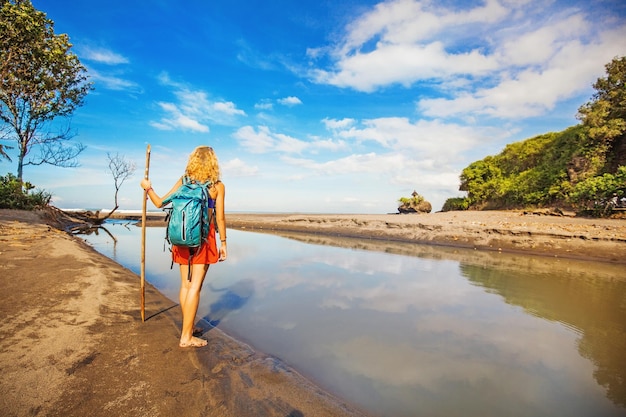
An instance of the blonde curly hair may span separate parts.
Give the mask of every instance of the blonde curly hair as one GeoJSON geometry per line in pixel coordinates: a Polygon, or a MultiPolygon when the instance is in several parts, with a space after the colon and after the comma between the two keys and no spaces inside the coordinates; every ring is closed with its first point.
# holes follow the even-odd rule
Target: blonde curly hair
{"type": "Polygon", "coordinates": [[[184,174],[192,180],[203,182],[210,181],[214,184],[220,181],[220,172],[218,160],[212,148],[208,146],[198,146],[190,155],[184,174]]]}

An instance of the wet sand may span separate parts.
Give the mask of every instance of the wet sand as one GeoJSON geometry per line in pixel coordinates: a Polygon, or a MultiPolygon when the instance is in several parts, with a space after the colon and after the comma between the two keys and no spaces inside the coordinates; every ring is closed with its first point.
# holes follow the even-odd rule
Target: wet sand
{"type": "MultiPolygon", "coordinates": [[[[146,322],[141,322],[139,277],[91,248],[80,239],[58,229],[59,225],[37,213],[0,209],[0,264],[2,324],[0,330],[0,410],[1,416],[172,416],[360,416],[366,414],[323,390],[280,361],[232,338],[215,328],[206,328],[203,336],[209,340],[208,347],[197,349],[178,348],[179,307],[150,286],[146,287],[146,322]]],[[[474,248],[478,251],[509,251],[557,257],[601,260],[610,263],[626,263],[626,220],[589,219],[534,215],[521,212],[452,212],[423,215],[312,215],[227,214],[228,227],[263,232],[310,236],[327,244],[346,236],[371,241],[425,243],[474,248]]],[[[163,224],[158,217],[150,219],[152,224],[163,224]]]]}
{"type": "Polygon", "coordinates": [[[2,323],[0,329],[0,413],[3,417],[18,416],[227,416],[292,416],[361,416],[365,414],[325,392],[280,361],[237,341],[215,328],[208,328],[203,335],[209,342],[207,348],[178,348],[180,308],[150,286],[146,287],[145,323],[141,321],[139,277],[91,248],[81,240],[46,224],[37,213],[0,210],[0,285],[2,323]]]}
{"type": "Polygon", "coordinates": [[[461,212],[442,212],[427,214],[357,214],[228,214],[228,226],[237,229],[271,233],[286,232],[323,236],[330,244],[333,236],[393,242],[413,243],[468,248],[483,251],[496,251],[609,262],[626,263],[626,219],[597,219],[549,215],[518,211],[465,211],[461,212]]]}

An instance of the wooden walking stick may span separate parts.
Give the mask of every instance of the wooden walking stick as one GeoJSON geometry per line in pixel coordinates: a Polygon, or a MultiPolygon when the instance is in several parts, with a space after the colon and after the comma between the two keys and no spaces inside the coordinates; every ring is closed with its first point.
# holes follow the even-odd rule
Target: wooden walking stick
{"type": "MultiPolygon", "coordinates": [[[[141,247],[141,318],[143,323],[145,320],[145,248],[146,232],[147,210],[147,202],[148,194],[147,190],[144,190],[143,195],[142,222],[141,247]]],[[[149,179],[149,173],[150,153],[151,149],[150,144],[147,145],[146,154],[145,169],[144,178],[149,179]]]]}

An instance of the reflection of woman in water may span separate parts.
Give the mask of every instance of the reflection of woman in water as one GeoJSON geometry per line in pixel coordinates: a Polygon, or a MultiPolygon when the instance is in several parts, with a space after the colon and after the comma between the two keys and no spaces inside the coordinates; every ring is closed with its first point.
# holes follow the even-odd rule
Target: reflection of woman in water
{"type": "Polygon", "coordinates": [[[209,282],[209,289],[214,293],[222,293],[218,299],[210,305],[210,310],[208,315],[203,318],[212,326],[216,327],[220,324],[221,320],[228,314],[233,311],[241,309],[252,295],[254,291],[254,284],[252,280],[245,279],[236,282],[236,283],[228,287],[220,289],[213,287],[209,282]]]}
{"type": "MultiPolygon", "coordinates": [[[[192,265],[189,265],[189,248],[173,246],[172,251],[173,260],[180,265],[181,284],[179,297],[183,320],[179,346],[184,347],[201,347],[207,344],[206,340],[193,336],[194,323],[199,303],[199,298],[203,283],[210,264],[226,260],[227,256],[226,237],[226,230],[224,208],[225,186],[220,180],[220,172],[217,158],[212,148],[205,146],[200,146],[190,154],[185,174],[191,181],[205,182],[209,180],[212,184],[209,189],[210,198],[215,204],[218,232],[221,239],[221,244],[218,253],[214,225],[211,226],[208,238],[192,257],[192,265]],[[191,268],[191,280],[188,279],[189,268],[191,268]]],[[[181,176],[167,194],[162,197],[157,195],[148,179],[142,179],[141,184],[152,202],[157,208],[161,207],[165,198],[177,190],[182,184],[183,180],[181,176]]]]}

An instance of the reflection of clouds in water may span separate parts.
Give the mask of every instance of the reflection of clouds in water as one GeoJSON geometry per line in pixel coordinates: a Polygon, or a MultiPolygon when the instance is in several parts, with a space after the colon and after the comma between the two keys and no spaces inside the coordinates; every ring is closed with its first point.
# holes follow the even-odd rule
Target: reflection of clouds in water
{"type": "Polygon", "coordinates": [[[482,294],[482,290],[477,290],[465,285],[465,281],[459,278],[458,265],[454,263],[440,263],[434,266],[429,273],[418,273],[408,262],[403,267],[406,274],[389,276],[382,272],[376,274],[376,280],[370,281],[368,285],[357,279],[353,280],[342,280],[333,293],[328,293],[322,303],[323,307],[352,305],[354,307],[364,308],[384,312],[393,312],[398,313],[410,310],[420,311],[427,310],[444,305],[456,305],[465,298],[474,294],[482,294]]]}
{"type": "Polygon", "coordinates": [[[283,330],[292,330],[296,328],[297,326],[297,324],[295,322],[291,321],[285,321],[287,322],[279,323],[275,323],[276,327],[277,327],[283,330]]]}
{"type": "Polygon", "coordinates": [[[346,250],[330,250],[324,247],[310,247],[311,253],[302,254],[282,260],[280,267],[271,273],[263,274],[255,278],[258,292],[256,296],[262,298],[273,291],[282,291],[302,286],[311,291],[325,291],[325,297],[320,303],[323,308],[335,307],[343,309],[353,306],[388,312],[404,312],[410,308],[423,309],[443,302],[453,304],[467,295],[467,291],[473,291],[465,285],[459,285],[458,263],[436,261],[373,253],[352,251],[346,256],[346,250]]]}
{"type": "Polygon", "coordinates": [[[419,273],[429,272],[435,265],[431,262],[420,262],[416,264],[414,259],[382,253],[359,251],[350,251],[346,249],[339,252],[334,251],[322,254],[320,253],[302,258],[302,262],[317,263],[340,269],[345,272],[355,274],[376,275],[380,274],[401,276],[405,274],[407,269],[407,264],[413,264],[409,267],[416,268],[419,273]]]}
{"type": "MultiPolygon", "coordinates": [[[[602,415],[589,411],[606,410],[606,390],[592,379],[604,369],[595,369],[592,362],[580,356],[579,334],[555,321],[548,321],[528,314],[532,306],[550,305],[548,317],[566,322],[578,304],[569,297],[564,305],[562,285],[576,287],[588,294],[587,288],[570,280],[571,273],[550,269],[551,259],[522,259],[501,265],[508,257],[487,253],[467,252],[447,260],[429,247],[428,257],[402,256],[384,253],[301,244],[285,239],[234,231],[229,236],[229,261],[211,267],[201,299],[199,314],[244,337],[262,351],[277,355],[343,394],[350,393],[346,398],[383,407],[388,415],[432,415],[510,415],[512,406],[518,415],[602,415]],[[543,265],[550,287],[530,286],[529,278],[543,265]],[[510,270],[522,275],[521,282],[513,283],[510,270]],[[468,282],[468,265],[475,265],[468,282]]],[[[148,279],[152,280],[156,271],[168,274],[158,288],[172,289],[172,299],[177,300],[180,278],[176,266],[170,271],[170,252],[163,253],[162,235],[149,241],[148,279]]],[[[137,253],[123,248],[124,236],[119,236],[117,255],[138,260],[137,253]]],[[[598,349],[614,356],[615,347],[608,344],[598,349]]],[[[595,266],[591,279],[597,281],[595,266]]],[[[599,327],[598,332],[606,332],[607,327],[599,327]]]]}
{"type": "Polygon", "coordinates": [[[459,277],[459,267],[457,262],[447,262],[357,251],[339,250],[313,246],[309,248],[312,253],[300,254],[280,260],[280,266],[274,270],[257,275],[254,279],[257,291],[254,297],[263,298],[277,291],[284,291],[302,286],[309,291],[324,291],[324,297],[318,304],[323,308],[335,308],[344,309],[356,307],[385,312],[405,312],[410,309],[419,310],[429,309],[442,304],[453,305],[477,290],[465,285],[466,281],[459,277]]]}
{"type": "Polygon", "coordinates": [[[432,316],[419,321],[417,334],[400,341],[396,339],[391,342],[375,335],[359,335],[324,346],[319,354],[335,366],[343,368],[347,374],[363,377],[373,382],[378,390],[394,387],[413,386],[416,396],[419,391],[443,392],[449,384],[463,384],[476,395],[483,393],[488,396],[517,395],[517,401],[533,403],[543,401],[543,397],[556,388],[552,384],[556,381],[570,379],[582,382],[572,390],[574,394],[598,389],[588,377],[593,371],[592,364],[580,357],[574,349],[563,349],[564,345],[575,346],[577,336],[573,333],[562,331],[555,323],[543,322],[515,313],[496,315],[490,320],[461,319],[457,316],[448,316],[431,323],[432,316]]]}
{"type": "Polygon", "coordinates": [[[296,273],[292,273],[289,271],[282,270],[275,275],[275,276],[265,280],[264,281],[267,287],[271,286],[273,291],[277,290],[279,291],[284,290],[298,286],[303,284],[306,282],[303,276],[296,273]]]}
{"type": "Polygon", "coordinates": [[[341,299],[334,297],[325,297],[320,304],[321,309],[331,309],[336,308],[342,310],[346,310],[352,308],[352,301],[347,299],[341,299]]]}

